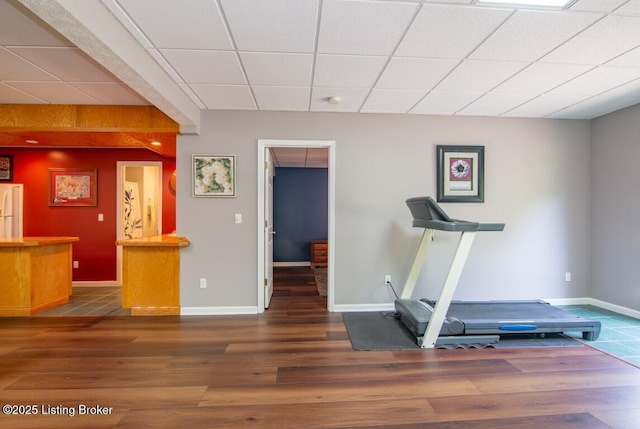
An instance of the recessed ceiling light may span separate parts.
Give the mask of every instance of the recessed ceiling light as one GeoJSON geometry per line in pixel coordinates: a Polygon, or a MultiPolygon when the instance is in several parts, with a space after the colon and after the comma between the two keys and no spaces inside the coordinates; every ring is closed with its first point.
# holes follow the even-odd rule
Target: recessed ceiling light
{"type": "Polygon", "coordinates": [[[39,144],[39,141],[32,139],[27,139],[26,138],[25,143],[30,144],[39,144]]]}
{"type": "Polygon", "coordinates": [[[153,141],[152,140],[151,145],[156,146],[161,146],[161,143],[157,141],[153,141]]]}
{"type": "Polygon", "coordinates": [[[480,6],[491,6],[495,7],[497,6],[513,8],[540,9],[555,10],[562,10],[567,9],[578,0],[477,0],[473,3],[480,6]]]}

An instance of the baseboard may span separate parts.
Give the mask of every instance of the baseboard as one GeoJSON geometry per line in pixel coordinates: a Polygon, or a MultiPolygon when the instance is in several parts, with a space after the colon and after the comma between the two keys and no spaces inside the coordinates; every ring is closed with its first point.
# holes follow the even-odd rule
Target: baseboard
{"type": "Polygon", "coordinates": [[[72,287],[107,287],[122,286],[116,281],[73,281],[72,283],[72,287]]]}
{"type": "Polygon", "coordinates": [[[273,266],[276,267],[287,267],[306,266],[310,266],[310,262],[309,261],[305,262],[304,261],[300,262],[273,262],[273,266]]]}
{"type": "MultiPolygon", "coordinates": [[[[638,319],[640,319],[640,311],[636,310],[588,297],[581,298],[571,298],[549,299],[544,299],[544,301],[548,302],[552,305],[591,305],[620,314],[638,319]]],[[[368,304],[334,305],[334,312],[351,312],[374,311],[391,311],[395,310],[393,303],[386,303],[382,304],[368,304]]]]}
{"type": "Polygon", "coordinates": [[[187,316],[221,315],[243,315],[258,314],[257,307],[255,306],[241,306],[237,307],[181,307],[180,311],[180,315],[187,316]]]}
{"type": "Polygon", "coordinates": [[[568,298],[546,299],[541,300],[547,302],[550,304],[555,306],[568,305],[594,305],[591,298],[585,297],[580,298],[568,298]]]}
{"type": "Polygon", "coordinates": [[[590,304],[613,312],[634,318],[640,319],[640,311],[609,303],[592,298],[590,298],[590,304]]]}

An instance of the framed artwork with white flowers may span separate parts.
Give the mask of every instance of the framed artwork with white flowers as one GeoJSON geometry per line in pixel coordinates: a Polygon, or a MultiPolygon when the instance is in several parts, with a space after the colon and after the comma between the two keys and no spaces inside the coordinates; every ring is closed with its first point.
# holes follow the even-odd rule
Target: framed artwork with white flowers
{"type": "Polygon", "coordinates": [[[457,146],[437,145],[437,202],[484,202],[484,146],[457,146]]]}
{"type": "Polygon", "coordinates": [[[192,155],[193,171],[193,197],[236,197],[235,180],[235,155],[196,155],[192,155]]]}

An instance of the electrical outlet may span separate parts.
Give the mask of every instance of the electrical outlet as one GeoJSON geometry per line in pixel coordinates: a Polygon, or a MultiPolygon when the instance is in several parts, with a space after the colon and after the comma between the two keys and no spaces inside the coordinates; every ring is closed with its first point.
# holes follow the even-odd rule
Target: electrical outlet
{"type": "Polygon", "coordinates": [[[570,282],[571,280],[571,272],[566,272],[565,275],[565,280],[566,282],[570,282]]]}
{"type": "Polygon", "coordinates": [[[391,284],[391,275],[385,275],[384,277],[385,285],[387,285],[391,284]]]}
{"type": "Polygon", "coordinates": [[[201,278],[200,281],[200,288],[203,289],[207,287],[207,282],[206,278],[201,278]]]}

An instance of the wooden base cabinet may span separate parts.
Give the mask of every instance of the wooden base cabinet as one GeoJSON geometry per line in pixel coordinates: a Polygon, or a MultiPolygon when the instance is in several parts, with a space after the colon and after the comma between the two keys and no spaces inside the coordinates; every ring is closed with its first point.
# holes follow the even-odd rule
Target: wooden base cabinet
{"type": "Polygon", "coordinates": [[[180,248],[190,244],[186,238],[169,235],[163,235],[126,240],[119,240],[116,244],[123,247],[123,278],[122,307],[131,309],[131,315],[180,315],[180,248]]]}
{"type": "Polygon", "coordinates": [[[311,243],[311,268],[322,267],[326,267],[328,263],[328,244],[326,240],[312,240],[311,243]]]}
{"type": "Polygon", "coordinates": [[[0,239],[0,316],[30,316],[67,303],[72,292],[72,243],[78,241],[78,237],[26,237],[22,238],[6,238],[0,239]]]}

